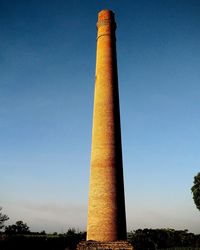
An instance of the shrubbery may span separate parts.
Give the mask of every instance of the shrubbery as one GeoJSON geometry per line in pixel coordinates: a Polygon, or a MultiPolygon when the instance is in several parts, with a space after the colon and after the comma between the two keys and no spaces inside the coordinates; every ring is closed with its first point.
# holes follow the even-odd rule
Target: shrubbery
{"type": "Polygon", "coordinates": [[[192,233],[188,233],[188,231],[186,230],[163,229],[162,229],[139,229],[137,230],[132,232],[128,234],[128,238],[134,247],[135,250],[142,250],[146,249],[150,250],[167,248],[178,247],[199,247],[200,249],[200,235],[196,235],[192,233]]]}
{"type": "Polygon", "coordinates": [[[72,250],[76,249],[76,245],[82,240],[85,240],[86,233],[78,232],[77,231],[73,229],[69,229],[65,234],[43,234],[39,233],[19,234],[8,234],[2,233],[0,241],[0,249],[3,250],[36,250],[62,250],[67,249],[72,250]]]}
{"type": "MultiPolygon", "coordinates": [[[[66,233],[62,234],[52,233],[54,234],[47,234],[44,232],[39,233],[19,234],[15,234],[7,235],[4,233],[1,234],[0,247],[1,250],[37,250],[64,250],[68,249],[71,250],[75,250],[78,243],[82,240],[86,240],[86,233],[80,232],[73,229],[69,229],[66,233]]],[[[134,250],[152,250],[169,248],[178,247],[188,247],[188,249],[200,247],[200,235],[196,235],[185,230],[161,229],[140,229],[128,233],[128,239],[133,246],[134,246],[134,250]]]]}

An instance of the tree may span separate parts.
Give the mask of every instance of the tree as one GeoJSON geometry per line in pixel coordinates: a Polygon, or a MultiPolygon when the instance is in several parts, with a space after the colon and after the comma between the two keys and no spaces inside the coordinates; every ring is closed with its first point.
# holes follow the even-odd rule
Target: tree
{"type": "Polygon", "coordinates": [[[200,211],[200,171],[194,178],[194,182],[193,182],[194,184],[191,189],[191,190],[193,194],[193,199],[195,204],[198,210],[199,209],[200,211]]]}
{"type": "Polygon", "coordinates": [[[9,218],[9,217],[1,212],[2,208],[1,206],[0,208],[0,231],[4,226],[4,222],[8,220],[9,218]]]}
{"type": "Polygon", "coordinates": [[[138,229],[138,230],[130,232],[128,235],[128,239],[130,243],[134,246],[134,249],[140,250],[149,249],[147,250],[164,249],[183,249],[181,248],[188,249],[193,249],[193,247],[200,247],[199,243],[200,235],[195,235],[192,233],[188,233],[188,230],[161,229],[138,229]]]}
{"type": "Polygon", "coordinates": [[[82,240],[85,240],[86,238],[86,233],[78,231],[77,231],[73,228],[69,228],[67,232],[64,235],[64,237],[66,241],[66,245],[68,249],[76,249],[77,244],[82,240]]]}
{"type": "Polygon", "coordinates": [[[10,234],[26,234],[30,233],[29,226],[28,228],[27,224],[22,221],[17,221],[16,224],[10,225],[5,228],[5,233],[10,234]]]}

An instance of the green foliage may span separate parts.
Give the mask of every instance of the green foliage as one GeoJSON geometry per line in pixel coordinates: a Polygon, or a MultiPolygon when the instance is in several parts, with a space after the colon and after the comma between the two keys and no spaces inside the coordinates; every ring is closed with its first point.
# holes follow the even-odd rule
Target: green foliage
{"type": "Polygon", "coordinates": [[[2,208],[1,206],[0,209],[0,231],[4,226],[5,220],[6,222],[9,218],[9,217],[1,212],[2,208]]]}
{"type": "Polygon", "coordinates": [[[199,173],[194,177],[194,181],[193,184],[194,184],[191,189],[191,190],[193,194],[193,199],[196,206],[199,211],[200,209],[200,173],[199,173]]]}
{"type": "MultiPolygon", "coordinates": [[[[37,250],[75,250],[78,243],[82,240],[86,240],[86,233],[78,231],[72,228],[70,228],[66,233],[62,234],[42,234],[38,232],[27,234],[17,234],[5,235],[0,241],[0,249],[7,250],[37,250]]],[[[156,250],[160,249],[177,250],[187,250],[200,249],[200,235],[195,235],[190,233],[186,230],[162,229],[139,229],[128,234],[128,239],[133,245],[135,250],[156,250]]]]}
{"type": "Polygon", "coordinates": [[[135,231],[133,231],[128,234],[128,238],[131,243],[134,247],[134,250],[142,250],[146,249],[151,250],[168,248],[179,247],[200,247],[200,236],[190,233],[186,230],[163,229],[139,229],[135,231]]]}
{"type": "Polygon", "coordinates": [[[4,239],[0,240],[0,249],[7,250],[37,250],[67,250],[65,249],[71,250],[75,250],[77,245],[81,240],[85,240],[86,233],[81,232],[77,231],[74,229],[70,229],[64,234],[59,234],[55,233],[51,234],[43,234],[36,232],[28,234],[15,234],[5,235],[4,239]]]}
{"type": "Polygon", "coordinates": [[[85,240],[86,238],[86,233],[85,233],[78,231],[77,231],[73,228],[69,228],[67,232],[64,235],[65,238],[67,243],[67,248],[72,249],[76,249],[76,245],[82,240],[85,240]]]}
{"type": "Polygon", "coordinates": [[[22,221],[17,221],[16,224],[10,225],[6,227],[5,228],[5,233],[8,234],[29,234],[30,232],[29,228],[26,223],[25,223],[22,221]]]}

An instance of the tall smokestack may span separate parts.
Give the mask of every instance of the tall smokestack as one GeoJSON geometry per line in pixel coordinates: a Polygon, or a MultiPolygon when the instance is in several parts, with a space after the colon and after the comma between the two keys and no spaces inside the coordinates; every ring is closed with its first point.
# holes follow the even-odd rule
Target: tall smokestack
{"type": "Polygon", "coordinates": [[[116,40],[115,35],[116,25],[113,11],[108,10],[103,10],[98,14],[97,30],[98,28],[97,37],[96,68],[96,77],[94,99],[93,126],[92,135],[91,166],[89,199],[88,214],[87,240],[108,241],[122,240],[126,239],[126,225],[125,210],[124,191],[123,176],[122,155],[121,142],[120,119],[118,85],[116,50],[116,40]]]}
{"type": "Polygon", "coordinates": [[[94,99],[93,124],[92,135],[91,163],[90,176],[90,182],[87,231],[87,239],[86,243],[80,243],[78,249],[106,249],[107,247],[111,249],[132,249],[132,246],[126,242],[126,222],[125,207],[124,190],[123,173],[122,154],[121,139],[120,118],[117,69],[116,46],[116,40],[115,35],[116,25],[113,11],[107,10],[103,10],[98,13],[97,31],[96,72],[96,77],[94,99]],[[95,241],[92,246],[90,241],[95,241]]]}

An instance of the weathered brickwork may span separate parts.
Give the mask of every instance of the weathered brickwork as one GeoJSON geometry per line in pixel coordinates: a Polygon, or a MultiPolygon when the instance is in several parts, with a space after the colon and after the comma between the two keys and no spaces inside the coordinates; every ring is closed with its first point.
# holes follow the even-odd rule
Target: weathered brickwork
{"type": "MultiPolygon", "coordinates": [[[[97,26],[97,41],[96,64],[96,77],[94,99],[93,128],[92,133],[91,167],[90,176],[90,187],[89,196],[88,215],[87,240],[91,240],[101,242],[93,248],[89,242],[86,249],[113,249],[112,244],[116,244],[112,241],[126,240],[126,222],[125,209],[124,192],[123,173],[120,122],[118,87],[115,32],[116,26],[113,12],[109,10],[104,10],[99,12],[97,26]],[[105,243],[105,248],[102,248],[102,242],[113,242],[109,244],[105,243]]],[[[116,243],[118,249],[131,249],[126,241],[126,247],[122,248],[122,243],[116,243]]]]}
{"type": "Polygon", "coordinates": [[[84,242],[80,242],[77,247],[77,250],[107,250],[105,249],[114,250],[133,250],[133,246],[131,244],[126,241],[122,241],[108,242],[104,242],[86,241],[82,241],[84,242]]]}

